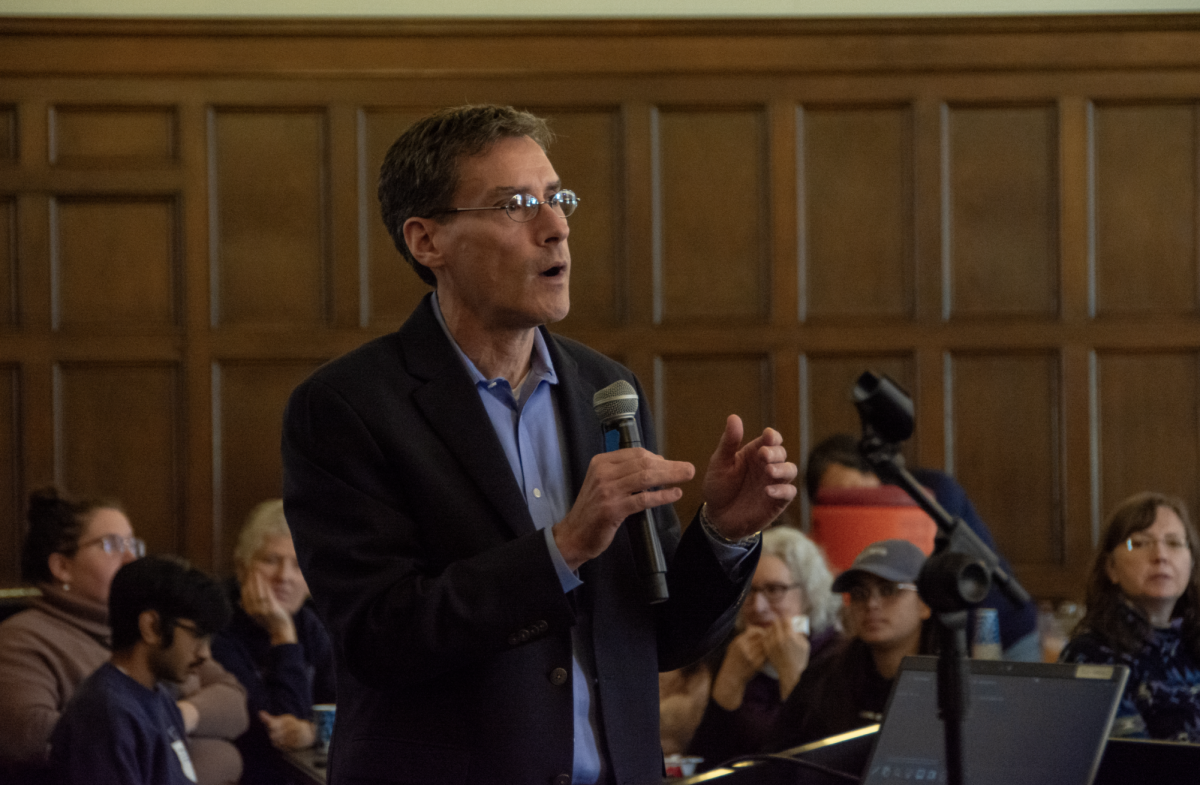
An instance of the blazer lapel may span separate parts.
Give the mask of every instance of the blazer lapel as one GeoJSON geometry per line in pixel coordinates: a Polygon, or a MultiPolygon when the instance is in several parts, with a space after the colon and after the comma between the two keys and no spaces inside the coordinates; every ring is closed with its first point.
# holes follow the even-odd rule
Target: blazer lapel
{"type": "Polygon", "coordinates": [[[401,330],[401,340],[407,366],[414,377],[427,381],[413,393],[414,401],[448,449],[460,463],[469,479],[476,484],[517,536],[536,531],[533,522],[505,455],[475,387],[434,315],[430,301],[431,295],[427,295],[401,330]]]}
{"type": "Polygon", "coordinates": [[[568,443],[563,445],[568,461],[573,498],[577,497],[592,458],[605,449],[604,437],[592,403],[597,388],[582,378],[578,365],[573,358],[561,350],[553,335],[543,328],[543,332],[558,378],[558,401],[560,415],[563,419],[563,430],[568,443]]]}

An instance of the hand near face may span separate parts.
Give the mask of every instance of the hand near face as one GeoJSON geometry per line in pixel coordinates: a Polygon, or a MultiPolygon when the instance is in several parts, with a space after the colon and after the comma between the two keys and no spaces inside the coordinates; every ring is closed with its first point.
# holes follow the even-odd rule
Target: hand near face
{"type": "Polygon", "coordinates": [[[668,460],[641,448],[627,448],[596,455],[592,460],[575,503],[565,518],[553,526],[555,542],[567,565],[573,570],[606,550],[622,523],[627,517],[643,510],[677,501],[683,492],[675,486],[692,479],[695,469],[690,463],[668,460]]]}
{"type": "Polygon", "coordinates": [[[266,579],[258,572],[250,571],[241,585],[241,604],[244,611],[270,634],[271,645],[297,642],[297,635],[292,616],[279,602],[274,596],[266,579]]]}
{"type": "Polygon", "coordinates": [[[730,711],[736,710],[742,702],[746,685],[767,659],[766,642],[766,633],[769,628],[750,626],[733,639],[727,649],[726,654],[713,685],[713,699],[723,708],[730,711]]]}
{"type": "Polygon", "coordinates": [[[259,717],[265,726],[272,745],[281,750],[293,750],[302,749],[312,746],[316,741],[315,725],[311,722],[300,719],[290,714],[272,715],[265,711],[259,711],[259,717]]]}
{"type": "Polygon", "coordinates": [[[777,617],[769,626],[764,628],[763,645],[767,657],[778,673],[781,698],[786,700],[798,682],[808,664],[811,649],[808,637],[802,632],[794,630],[790,618],[777,617]]]}
{"type": "Polygon", "coordinates": [[[704,496],[708,506],[708,515],[717,531],[727,538],[734,540],[749,536],[765,528],[779,516],[798,492],[793,482],[798,472],[796,465],[788,461],[781,434],[771,428],[766,428],[761,435],[746,444],[740,445],[745,431],[738,415],[730,415],[718,446],[711,459],[704,482],[704,496]]]}

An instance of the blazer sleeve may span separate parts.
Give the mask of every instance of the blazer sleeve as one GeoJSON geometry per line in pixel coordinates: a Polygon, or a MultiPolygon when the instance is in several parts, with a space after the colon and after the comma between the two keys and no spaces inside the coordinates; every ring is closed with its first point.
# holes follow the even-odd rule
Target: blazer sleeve
{"type": "MultiPolygon", "coordinates": [[[[282,442],[285,511],[317,609],[337,647],[335,655],[359,681],[382,689],[424,683],[573,625],[575,616],[555,571],[542,531],[507,539],[498,534],[489,509],[453,494],[438,511],[414,510],[414,484],[425,481],[470,483],[462,473],[426,470],[419,463],[421,443],[402,445],[409,465],[402,467],[392,461],[366,420],[337,391],[315,378],[296,389],[286,409],[282,442]],[[436,555],[426,542],[437,537],[440,545],[436,555]],[[421,477],[402,476],[402,471],[425,472],[421,477]],[[453,530],[453,544],[444,534],[453,530]]],[[[368,414],[380,432],[410,434],[399,408],[392,422],[378,412],[368,414]]]]}

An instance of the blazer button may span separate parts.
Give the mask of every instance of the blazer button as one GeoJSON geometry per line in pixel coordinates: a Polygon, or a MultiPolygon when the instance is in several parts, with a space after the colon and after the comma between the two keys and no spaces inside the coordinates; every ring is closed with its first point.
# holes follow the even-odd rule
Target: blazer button
{"type": "Polygon", "coordinates": [[[571,785],[572,780],[571,775],[563,773],[555,777],[553,781],[554,785],[571,785]]]}
{"type": "Polygon", "coordinates": [[[535,632],[539,633],[544,633],[548,631],[549,626],[547,622],[543,620],[540,620],[533,625],[535,632]]]}
{"type": "Polygon", "coordinates": [[[549,679],[552,684],[556,686],[561,686],[567,682],[568,678],[568,672],[563,667],[559,667],[553,669],[549,675],[549,679]]]}
{"type": "Polygon", "coordinates": [[[507,641],[510,646],[517,646],[521,641],[518,636],[515,632],[508,637],[507,641]]]}
{"type": "Polygon", "coordinates": [[[520,643],[527,642],[530,638],[530,632],[526,629],[522,629],[516,633],[516,637],[520,643]]]}

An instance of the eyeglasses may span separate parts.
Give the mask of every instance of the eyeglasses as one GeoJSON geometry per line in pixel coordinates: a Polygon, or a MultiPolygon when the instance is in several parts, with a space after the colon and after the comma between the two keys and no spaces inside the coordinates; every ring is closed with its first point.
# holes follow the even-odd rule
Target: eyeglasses
{"type": "Polygon", "coordinates": [[[1133,535],[1124,542],[1125,550],[1132,552],[1149,554],[1155,546],[1162,545],[1168,553],[1178,553],[1187,549],[1188,544],[1185,538],[1169,536],[1162,539],[1141,535],[1133,535]]]}
{"type": "Polygon", "coordinates": [[[94,545],[99,545],[107,555],[118,555],[126,551],[137,558],[142,558],[145,554],[145,542],[137,537],[114,534],[109,534],[78,544],[80,549],[94,545]]]}
{"type": "Polygon", "coordinates": [[[866,603],[876,594],[883,600],[890,600],[897,596],[901,591],[917,591],[918,587],[912,583],[902,582],[898,583],[889,581],[869,584],[856,584],[847,591],[852,603],[866,603]]]}
{"type": "Polygon", "coordinates": [[[564,217],[572,216],[580,201],[572,190],[562,190],[543,201],[530,194],[514,194],[504,205],[484,207],[446,208],[434,211],[430,216],[445,213],[496,210],[505,210],[509,218],[518,223],[529,222],[537,216],[540,206],[544,204],[549,206],[564,217]]]}
{"type": "Polygon", "coordinates": [[[752,585],[748,591],[747,596],[747,602],[750,603],[754,601],[755,594],[762,593],[770,604],[776,604],[782,601],[789,591],[800,588],[800,584],[765,583],[757,586],[752,585]]]}

